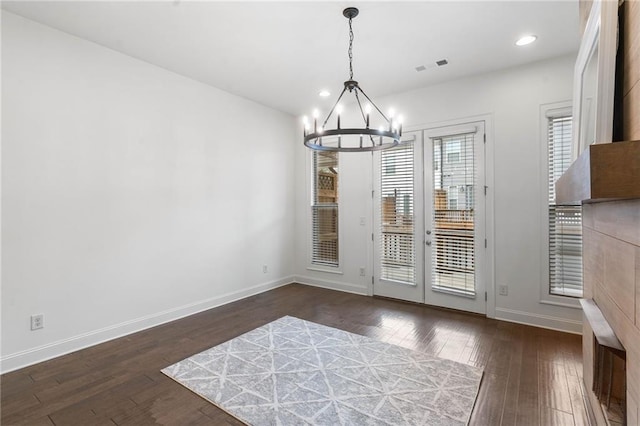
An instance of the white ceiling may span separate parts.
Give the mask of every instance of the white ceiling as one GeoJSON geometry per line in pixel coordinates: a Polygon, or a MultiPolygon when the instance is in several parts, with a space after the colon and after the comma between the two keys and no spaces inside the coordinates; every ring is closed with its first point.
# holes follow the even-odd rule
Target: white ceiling
{"type": "Polygon", "coordinates": [[[576,52],[579,44],[578,27],[578,1],[481,1],[459,2],[448,1],[398,2],[202,2],[172,1],[112,2],[81,1],[1,2],[4,9],[202,82],[294,115],[306,113],[313,107],[326,107],[334,101],[348,75],[348,24],[341,11],[349,5],[360,8],[360,15],[354,19],[354,77],[369,96],[373,98],[477,74],[576,52]],[[526,48],[513,45],[519,36],[526,33],[536,34],[539,40],[526,48]],[[328,99],[319,99],[318,92],[325,87],[333,93],[328,99]],[[450,64],[435,68],[434,62],[446,58],[450,64]],[[415,68],[422,64],[428,68],[418,73],[415,68]]]}

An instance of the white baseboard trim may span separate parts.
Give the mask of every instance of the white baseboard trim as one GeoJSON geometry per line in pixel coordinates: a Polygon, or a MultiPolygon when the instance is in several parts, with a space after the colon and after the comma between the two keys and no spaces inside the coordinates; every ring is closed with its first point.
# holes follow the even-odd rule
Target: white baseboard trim
{"type": "Polygon", "coordinates": [[[294,282],[294,276],[288,276],[282,278],[253,286],[239,291],[228,293],[205,300],[192,303],[106,327],[30,349],[14,353],[0,358],[0,373],[2,374],[22,368],[108,341],[182,318],[226,304],[277,288],[294,282]]]}
{"type": "Polygon", "coordinates": [[[299,275],[294,277],[296,283],[317,287],[341,291],[354,294],[363,295],[368,295],[368,290],[366,286],[360,286],[355,284],[339,282],[335,281],[315,278],[307,276],[301,276],[299,275]]]}
{"type": "Polygon", "coordinates": [[[582,335],[582,321],[577,320],[573,320],[544,315],[497,307],[495,310],[495,319],[543,328],[582,335]]]}
{"type": "MultiPolygon", "coordinates": [[[[368,295],[367,287],[354,284],[321,279],[305,276],[288,276],[279,279],[257,285],[238,291],[185,305],[110,326],[37,347],[7,355],[0,359],[0,374],[6,373],[73,352],[182,318],[226,304],[293,283],[298,283],[306,285],[351,293],[361,295],[368,295]]],[[[577,334],[582,334],[582,322],[578,321],[531,313],[503,308],[496,308],[496,315],[495,319],[577,334]]]]}

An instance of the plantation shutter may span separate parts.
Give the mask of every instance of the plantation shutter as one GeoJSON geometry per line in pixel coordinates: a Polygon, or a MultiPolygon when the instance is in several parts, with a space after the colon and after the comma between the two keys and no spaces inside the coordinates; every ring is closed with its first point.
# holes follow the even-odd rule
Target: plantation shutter
{"type": "Polygon", "coordinates": [[[312,192],[312,256],[311,263],[313,264],[337,267],[339,263],[338,230],[338,156],[337,152],[312,151],[313,160],[312,171],[313,175],[312,192]]]}
{"type": "Polygon", "coordinates": [[[475,192],[477,173],[475,163],[474,140],[476,133],[472,132],[463,134],[432,138],[433,160],[433,221],[431,227],[433,234],[431,249],[432,253],[432,289],[470,296],[475,296],[475,192]]]}
{"type": "Polygon", "coordinates": [[[381,279],[411,284],[415,284],[416,274],[414,235],[414,142],[403,142],[396,147],[381,152],[380,171],[381,180],[380,184],[381,234],[379,239],[380,249],[381,279]]]}
{"type": "Polygon", "coordinates": [[[571,164],[572,120],[571,116],[548,117],[548,129],[547,136],[549,152],[549,179],[548,183],[549,207],[549,264],[550,294],[563,296],[582,297],[582,210],[580,205],[555,205],[555,183],[571,164]]]}

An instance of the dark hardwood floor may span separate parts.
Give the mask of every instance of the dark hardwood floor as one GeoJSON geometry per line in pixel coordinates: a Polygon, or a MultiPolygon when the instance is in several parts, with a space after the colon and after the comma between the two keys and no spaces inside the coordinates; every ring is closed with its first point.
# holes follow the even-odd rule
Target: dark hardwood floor
{"type": "Polygon", "coordinates": [[[471,425],[588,425],[582,394],[581,336],[487,319],[480,316],[293,284],[195,315],[3,375],[1,379],[1,425],[142,425],[153,424],[176,425],[236,425],[243,424],[160,373],[160,369],[285,315],[293,316],[483,368],[485,372],[471,420],[471,425]]]}

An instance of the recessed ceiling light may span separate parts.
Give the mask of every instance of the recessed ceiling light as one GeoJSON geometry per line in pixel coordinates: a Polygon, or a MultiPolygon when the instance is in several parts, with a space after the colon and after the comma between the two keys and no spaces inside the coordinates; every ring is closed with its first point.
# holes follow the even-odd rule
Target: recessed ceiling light
{"type": "Polygon", "coordinates": [[[515,44],[518,46],[524,46],[534,42],[537,38],[537,36],[533,35],[526,35],[517,40],[515,44]]]}
{"type": "Polygon", "coordinates": [[[328,97],[330,96],[330,92],[326,90],[322,90],[319,92],[319,96],[322,97],[328,97]]]}

